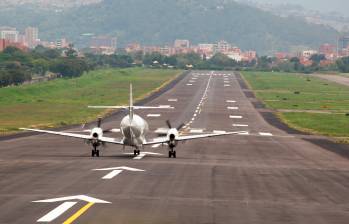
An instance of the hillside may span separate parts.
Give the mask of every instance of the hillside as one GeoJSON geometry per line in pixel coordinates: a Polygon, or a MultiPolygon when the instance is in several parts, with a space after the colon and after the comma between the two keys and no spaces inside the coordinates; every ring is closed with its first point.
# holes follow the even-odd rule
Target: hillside
{"type": "Polygon", "coordinates": [[[261,53],[265,53],[271,50],[286,50],[299,46],[311,46],[315,47],[324,42],[335,42],[336,36],[336,31],[330,28],[318,25],[311,25],[298,18],[281,18],[255,8],[237,3],[231,0],[130,0],[126,1],[118,0],[105,0],[98,4],[83,6],[76,8],[69,8],[59,11],[40,10],[36,7],[27,5],[5,10],[0,13],[0,25],[10,25],[22,28],[29,25],[39,26],[42,33],[41,37],[54,39],[64,36],[81,44],[87,40],[80,34],[89,33],[117,35],[121,45],[132,41],[136,41],[146,44],[160,44],[171,43],[177,38],[186,38],[195,43],[204,42],[213,42],[223,39],[236,44],[246,50],[255,49],[261,53]],[[15,21],[12,15],[17,15],[15,21]]]}

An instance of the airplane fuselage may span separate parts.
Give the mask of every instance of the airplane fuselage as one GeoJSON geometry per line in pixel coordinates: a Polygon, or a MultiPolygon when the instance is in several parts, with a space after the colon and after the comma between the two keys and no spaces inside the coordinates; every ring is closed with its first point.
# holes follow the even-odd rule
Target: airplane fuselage
{"type": "Polygon", "coordinates": [[[142,146],[145,141],[145,136],[149,129],[148,123],[142,118],[139,116],[135,114],[133,114],[132,120],[129,115],[125,116],[122,120],[120,126],[121,131],[124,137],[123,138],[123,142],[125,145],[134,147],[138,148],[142,146]]]}

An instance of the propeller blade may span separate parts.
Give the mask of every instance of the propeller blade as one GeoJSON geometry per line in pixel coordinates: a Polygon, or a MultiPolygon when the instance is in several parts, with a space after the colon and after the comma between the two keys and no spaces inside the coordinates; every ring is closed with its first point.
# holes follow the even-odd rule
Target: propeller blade
{"type": "Polygon", "coordinates": [[[99,128],[101,127],[102,119],[103,118],[98,118],[97,125],[98,129],[99,128]]]}
{"type": "Polygon", "coordinates": [[[186,125],[183,123],[181,124],[177,127],[177,129],[178,131],[184,127],[186,125]]]}
{"type": "Polygon", "coordinates": [[[172,129],[172,126],[169,120],[167,120],[166,123],[169,129],[172,129]]]}

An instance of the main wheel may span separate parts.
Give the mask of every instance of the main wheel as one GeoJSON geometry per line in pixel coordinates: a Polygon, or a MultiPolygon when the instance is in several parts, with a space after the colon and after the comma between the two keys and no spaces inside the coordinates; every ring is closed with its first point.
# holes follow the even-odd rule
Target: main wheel
{"type": "Polygon", "coordinates": [[[137,150],[134,150],[134,156],[137,156],[137,150]]]}
{"type": "Polygon", "coordinates": [[[140,150],[137,150],[137,155],[140,155],[140,150]]]}
{"type": "Polygon", "coordinates": [[[99,157],[100,156],[99,152],[101,151],[97,150],[96,151],[96,156],[99,157]]]}
{"type": "Polygon", "coordinates": [[[168,157],[171,158],[172,156],[172,151],[169,151],[168,157]]]}
{"type": "Polygon", "coordinates": [[[173,158],[176,158],[176,151],[173,151],[173,158]]]}
{"type": "Polygon", "coordinates": [[[95,151],[93,149],[91,152],[91,156],[94,157],[95,155],[95,151]]]}

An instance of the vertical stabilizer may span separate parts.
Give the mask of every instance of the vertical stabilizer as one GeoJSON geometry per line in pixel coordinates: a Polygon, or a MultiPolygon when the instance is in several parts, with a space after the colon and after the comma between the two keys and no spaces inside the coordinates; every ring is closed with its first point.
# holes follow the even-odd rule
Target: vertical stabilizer
{"type": "Polygon", "coordinates": [[[130,92],[129,107],[129,117],[131,122],[133,119],[133,112],[134,114],[133,108],[134,110],[133,105],[133,93],[132,84],[130,84],[130,92]]]}

